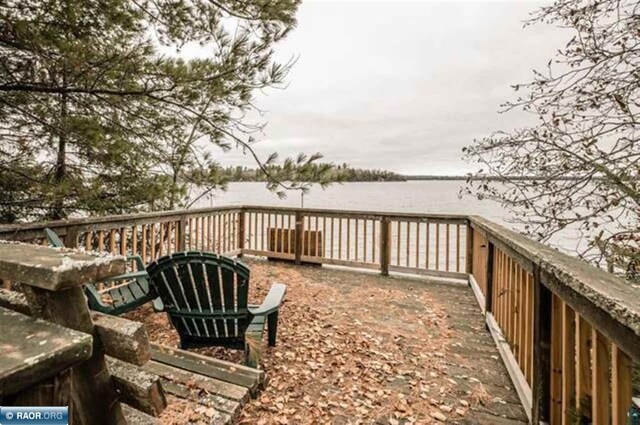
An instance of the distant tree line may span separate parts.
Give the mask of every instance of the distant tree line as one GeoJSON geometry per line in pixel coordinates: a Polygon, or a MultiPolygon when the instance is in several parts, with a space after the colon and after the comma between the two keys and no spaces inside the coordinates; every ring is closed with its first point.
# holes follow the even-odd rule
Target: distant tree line
{"type": "MultiPolygon", "coordinates": [[[[288,181],[294,179],[301,182],[309,180],[309,181],[318,182],[322,180],[342,182],[374,182],[397,181],[407,181],[406,177],[400,174],[385,170],[352,168],[346,164],[336,165],[331,163],[315,162],[314,163],[306,164],[304,173],[300,173],[297,165],[292,164],[288,167],[285,165],[273,164],[266,167],[270,175],[275,177],[280,181],[288,181]],[[322,176],[321,180],[318,176],[322,176]]],[[[230,166],[222,169],[221,173],[227,181],[243,182],[260,182],[267,181],[267,175],[259,169],[240,166],[230,166]]]]}
{"type": "MultiPolygon", "coordinates": [[[[546,180],[547,176],[537,176],[533,175],[519,176],[515,175],[511,176],[489,175],[479,175],[472,174],[468,175],[406,175],[404,176],[407,181],[427,181],[431,180],[454,181],[488,181],[497,182],[524,181],[533,181],[546,180]]],[[[581,180],[582,176],[559,176],[554,178],[551,180],[562,181],[574,181],[581,180]]],[[[595,176],[594,179],[598,179],[602,177],[595,176]]]]}

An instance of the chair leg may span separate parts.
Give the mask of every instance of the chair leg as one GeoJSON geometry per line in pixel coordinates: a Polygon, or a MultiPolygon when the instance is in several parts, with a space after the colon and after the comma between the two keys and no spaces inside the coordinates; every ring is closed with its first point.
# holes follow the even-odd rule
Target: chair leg
{"type": "Polygon", "coordinates": [[[278,312],[276,311],[268,316],[268,345],[271,347],[275,347],[276,345],[277,328],[278,318],[278,312]]]}
{"type": "Polygon", "coordinates": [[[245,335],[245,365],[249,367],[256,368],[260,368],[261,354],[261,340],[262,332],[250,332],[245,335]]]}
{"type": "Polygon", "coordinates": [[[189,344],[186,340],[186,338],[183,339],[182,336],[180,339],[179,348],[183,350],[187,350],[188,349],[190,345],[189,344]]]}

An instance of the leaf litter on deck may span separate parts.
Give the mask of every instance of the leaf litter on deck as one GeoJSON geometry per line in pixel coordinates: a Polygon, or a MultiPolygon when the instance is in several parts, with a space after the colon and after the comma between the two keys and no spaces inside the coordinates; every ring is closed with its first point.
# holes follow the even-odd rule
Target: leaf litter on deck
{"type": "MultiPolygon", "coordinates": [[[[474,394],[470,394],[467,400],[450,396],[455,381],[447,377],[447,346],[456,339],[447,322],[447,314],[430,295],[406,285],[398,286],[371,281],[380,278],[371,274],[324,272],[319,268],[299,267],[261,261],[250,261],[251,270],[250,303],[260,303],[273,282],[281,282],[287,284],[287,296],[280,313],[277,347],[264,350],[263,365],[268,377],[268,387],[245,407],[238,421],[243,424],[301,424],[322,423],[345,424],[371,423],[392,424],[408,423],[425,424],[464,418],[471,405],[484,402],[474,394]]],[[[153,313],[148,305],[127,316],[146,323],[150,340],[171,346],[178,346],[178,334],[170,328],[166,315],[153,313]]],[[[191,423],[207,423],[207,414],[181,400],[179,405],[172,403],[161,418],[163,423],[182,424],[187,417],[191,423]]],[[[241,351],[213,347],[194,350],[202,354],[239,363],[244,359],[241,351]]]]}

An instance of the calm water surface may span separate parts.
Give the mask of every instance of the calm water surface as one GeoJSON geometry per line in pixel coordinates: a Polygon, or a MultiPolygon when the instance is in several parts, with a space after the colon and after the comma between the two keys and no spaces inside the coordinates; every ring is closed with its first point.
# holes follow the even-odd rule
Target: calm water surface
{"type": "MultiPolygon", "coordinates": [[[[336,184],[324,190],[318,187],[312,188],[310,192],[304,196],[304,208],[322,208],[398,212],[458,214],[477,214],[515,229],[514,224],[510,222],[511,214],[497,203],[489,200],[479,200],[470,196],[459,197],[458,193],[464,182],[460,181],[410,181],[408,182],[367,182],[336,184]]],[[[204,199],[194,207],[200,207],[247,204],[290,207],[301,207],[301,197],[299,193],[290,192],[286,199],[281,199],[266,189],[264,183],[245,182],[247,183],[231,183],[227,192],[217,193],[212,199],[204,199]]],[[[568,253],[575,253],[576,247],[581,244],[581,239],[576,232],[569,230],[552,240],[551,244],[568,253]]]]}

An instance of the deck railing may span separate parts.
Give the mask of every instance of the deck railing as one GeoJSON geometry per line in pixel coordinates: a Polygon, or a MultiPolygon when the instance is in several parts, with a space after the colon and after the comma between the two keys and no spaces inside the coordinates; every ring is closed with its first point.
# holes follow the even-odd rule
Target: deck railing
{"type": "Polygon", "coordinates": [[[527,412],[534,423],[547,422],[554,424],[621,424],[634,423],[628,415],[638,415],[638,410],[631,411],[633,390],[638,391],[638,368],[632,364],[640,360],[640,289],[604,271],[595,268],[480,217],[470,217],[472,258],[470,282],[486,315],[488,325],[527,412]]]}
{"type": "Polygon", "coordinates": [[[487,326],[494,338],[527,413],[533,422],[567,423],[624,424],[632,404],[633,362],[640,361],[640,290],[612,275],[522,236],[478,216],[417,214],[248,206],[204,209],[69,220],[65,221],[0,227],[0,238],[43,243],[43,227],[50,227],[63,237],[67,246],[125,254],[141,254],[146,262],[177,250],[210,250],[233,256],[255,255],[304,263],[327,264],[379,270],[383,275],[398,272],[468,280],[486,316],[487,326]]]}

